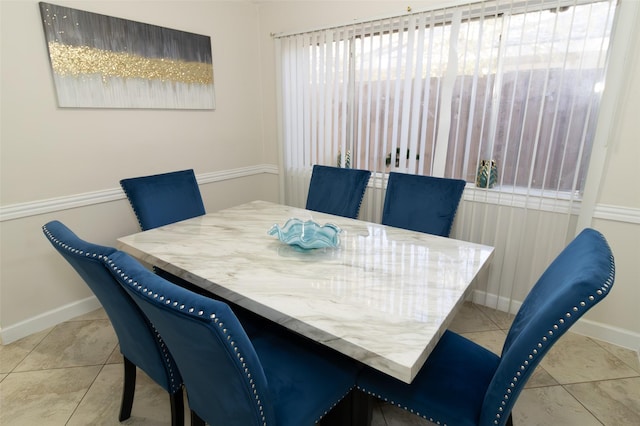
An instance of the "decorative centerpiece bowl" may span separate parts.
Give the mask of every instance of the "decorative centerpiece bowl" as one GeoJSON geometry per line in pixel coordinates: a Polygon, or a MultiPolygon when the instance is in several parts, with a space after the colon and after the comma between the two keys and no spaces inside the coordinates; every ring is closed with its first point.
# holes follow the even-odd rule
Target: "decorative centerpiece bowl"
{"type": "Polygon", "coordinates": [[[334,224],[328,223],[322,226],[311,220],[303,221],[296,218],[291,218],[281,227],[275,223],[268,232],[269,235],[276,235],[280,241],[292,246],[307,250],[312,249],[330,247],[338,247],[340,242],[339,239],[340,228],[334,224]]]}

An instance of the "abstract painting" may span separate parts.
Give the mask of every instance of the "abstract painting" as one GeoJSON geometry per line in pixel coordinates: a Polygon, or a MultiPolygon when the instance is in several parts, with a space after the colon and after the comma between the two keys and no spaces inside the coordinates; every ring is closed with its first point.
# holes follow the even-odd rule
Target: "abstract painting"
{"type": "Polygon", "coordinates": [[[214,80],[210,37],[41,2],[40,8],[59,107],[115,108],[202,109],[215,109],[214,80]]]}

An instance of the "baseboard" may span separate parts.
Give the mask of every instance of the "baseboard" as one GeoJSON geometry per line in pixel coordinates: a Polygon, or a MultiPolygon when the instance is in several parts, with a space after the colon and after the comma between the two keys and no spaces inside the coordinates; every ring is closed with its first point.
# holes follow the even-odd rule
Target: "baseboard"
{"type": "Polygon", "coordinates": [[[572,332],[590,337],[636,351],[640,351],[640,334],[624,329],[600,323],[583,318],[576,322],[571,329],[572,332]]]}
{"type": "Polygon", "coordinates": [[[25,320],[5,328],[0,329],[0,343],[4,345],[11,343],[22,338],[54,326],[58,324],[93,311],[101,307],[101,305],[95,296],[91,296],[84,299],[66,305],[25,320]]]}
{"type": "Polygon", "coordinates": [[[475,290],[472,294],[471,299],[473,303],[484,306],[504,312],[508,312],[512,314],[517,313],[522,303],[521,301],[513,300],[509,298],[495,295],[479,290],[475,290]]]}
{"type": "MultiPolygon", "coordinates": [[[[636,351],[640,349],[640,334],[635,332],[590,320],[585,318],[580,318],[571,328],[571,332],[590,337],[636,351]]],[[[504,297],[500,297],[494,294],[490,294],[476,289],[472,294],[470,298],[474,303],[504,312],[516,314],[523,302],[504,297]]]]}

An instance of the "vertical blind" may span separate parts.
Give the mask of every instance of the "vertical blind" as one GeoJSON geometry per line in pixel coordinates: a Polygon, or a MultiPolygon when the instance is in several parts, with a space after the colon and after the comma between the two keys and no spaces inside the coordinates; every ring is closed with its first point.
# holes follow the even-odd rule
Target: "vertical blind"
{"type": "Polygon", "coordinates": [[[363,206],[362,218],[373,221],[380,221],[387,174],[391,171],[465,179],[468,184],[452,236],[496,246],[496,257],[486,293],[509,301],[519,292],[509,283],[525,276],[528,281],[539,272],[532,264],[542,265],[572,237],[590,155],[604,79],[616,6],[616,0],[502,0],[480,2],[290,35],[276,37],[282,95],[282,139],[286,203],[304,207],[312,164],[369,169],[374,173],[363,206]],[[558,239],[539,237],[542,230],[556,232],[558,239]]]}

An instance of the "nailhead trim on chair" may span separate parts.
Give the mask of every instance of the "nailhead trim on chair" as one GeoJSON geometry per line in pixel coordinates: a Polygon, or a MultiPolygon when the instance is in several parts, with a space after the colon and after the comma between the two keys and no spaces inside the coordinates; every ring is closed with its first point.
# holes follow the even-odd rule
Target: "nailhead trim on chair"
{"type": "MultiPolygon", "coordinates": [[[[107,255],[96,253],[84,252],[84,251],[70,246],[54,237],[52,233],[44,225],[43,227],[44,233],[51,241],[60,247],[76,255],[95,258],[107,264],[111,262],[107,255]]],[[[168,351],[164,343],[154,326],[153,329],[158,339],[162,353],[165,359],[165,364],[168,369],[171,393],[173,393],[182,387],[182,385],[177,385],[175,381],[175,376],[174,371],[171,367],[172,364],[168,354],[168,351]]]]}
{"type": "MultiPolygon", "coordinates": [[[[200,317],[209,317],[221,330],[226,337],[227,342],[232,349],[241,365],[246,377],[249,387],[253,393],[255,402],[257,406],[263,425],[267,425],[261,398],[256,389],[254,381],[252,377],[251,372],[247,366],[243,356],[229,332],[228,328],[224,328],[224,323],[219,320],[214,313],[207,314],[202,310],[196,311],[194,307],[190,307],[185,311],[193,316],[200,317]]],[[[173,308],[184,312],[186,307],[184,304],[153,292],[124,274],[112,260],[108,258],[108,262],[112,268],[130,287],[148,297],[162,301],[173,308]]]]}
{"type": "Polygon", "coordinates": [[[171,382],[172,386],[171,387],[174,392],[179,389],[183,385],[175,386],[174,372],[171,367],[171,363],[168,355],[169,353],[168,349],[165,344],[160,335],[153,324],[151,324],[153,330],[156,335],[161,348],[162,353],[165,358],[165,365],[167,365],[169,370],[169,375],[171,382]]]}
{"type": "Polygon", "coordinates": [[[392,400],[391,401],[387,398],[379,394],[374,393],[358,385],[357,388],[362,391],[367,393],[369,395],[374,397],[378,399],[384,400],[386,402],[403,409],[413,414],[421,417],[429,421],[438,425],[447,426],[447,423],[443,423],[439,420],[436,420],[432,417],[428,417],[428,416],[417,411],[407,406],[404,406],[392,400]]]}
{"type": "MultiPolygon", "coordinates": [[[[547,332],[547,335],[543,335],[540,340],[520,366],[519,371],[515,372],[514,376],[507,389],[499,406],[497,407],[493,423],[496,425],[500,424],[502,418],[502,414],[509,401],[512,390],[523,373],[526,371],[530,364],[539,353],[539,349],[543,348],[545,344],[549,343],[550,339],[554,339],[554,335],[560,327],[567,325],[564,318],[559,318],[557,324],[553,324],[547,332]]],[[[615,270],[614,259],[610,255],[610,265],[609,276],[607,280],[600,289],[596,290],[596,294],[601,298],[607,292],[613,283],[615,270]]],[[[566,318],[571,318],[572,314],[579,312],[580,308],[585,308],[587,304],[592,305],[595,303],[596,297],[591,295],[587,298],[589,302],[582,301],[576,306],[572,307],[570,311],[565,314],[566,318]]]]}
{"type": "MultiPolygon", "coordinates": [[[[166,365],[170,366],[169,357],[169,352],[165,344],[156,328],[151,324],[160,344],[162,352],[165,357],[166,365]]],[[[122,272],[115,264],[111,259],[106,256],[104,258],[104,262],[119,275],[121,276],[125,275],[122,272]]],[[[174,382],[174,374],[172,369],[170,369],[169,372],[171,379],[173,385],[174,382]]]]}
{"type": "MultiPolygon", "coordinates": [[[[263,404],[257,390],[255,388],[255,384],[250,371],[245,362],[242,354],[226,328],[224,328],[224,323],[220,322],[214,313],[206,315],[202,309],[195,312],[195,307],[189,307],[186,311],[194,316],[203,317],[207,316],[215,322],[222,330],[223,334],[227,335],[226,339],[231,347],[242,366],[244,372],[251,388],[264,426],[267,425],[263,404]]],[[[124,274],[113,261],[105,256],[106,261],[116,273],[122,277],[124,281],[134,289],[146,295],[163,302],[167,305],[184,312],[186,306],[178,301],[172,300],[149,290],[124,274]]],[[[347,395],[353,388],[353,387],[339,399],[314,422],[317,423],[347,395]]]]}
{"type": "Polygon", "coordinates": [[[123,191],[133,211],[137,221],[141,230],[144,229],[140,217],[139,218],[138,212],[132,201],[132,199],[126,189],[123,188],[123,191]]]}
{"type": "Polygon", "coordinates": [[[314,424],[318,424],[324,416],[326,416],[331,410],[337,406],[339,402],[343,400],[355,387],[356,386],[353,386],[343,395],[335,402],[332,404],[330,408],[323,413],[319,418],[314,421],[314,424]]]}
{"type": "MultiPolygon", "coordinates": [[[[566,322],[564,318],[559,318],[557,324],[553,324],[547,334],[542,336],[540,340],[520,366],[518,371],[516,371],[512,380],[506,390],[503,399],[497,408],[493,423],[496,425],[500,424],[504,410],[508,403],[513,389],[522,375],[544,346],[549,340],[554,338],[554,335],[566,322]]],[[[446,426],[446,424],[413,410],[413,409],[391,401],[381,395],[373,393],[359,386],[357,388],[368,394],[410,412],[438,425],[446,426]]],[[[606,282],[595,292],[600,299],[607,292],[613,283],[614,279],[615,269],[613,256],[610,256],[610,265],[609,276],[606,282]]],[[[565,318],[571,318],[572,314],[577,312],[581,309],[594,304],[596,300],[595,296],[589,295],[586,301],[582,301],[576,306],[572,307],[570,311],[565,314],[565,318]]]]}
{"type": "MultiPolygon", "coordinates": [[[[141,230],[144,230],[141,219],[135,206],[127,190],[123,188],[123,191],[133,211],[139,226],[141,230]]],[[[154,265],[152,268],[155,274],[156,272],[157,274],[157,269],[154,265]]]]}

